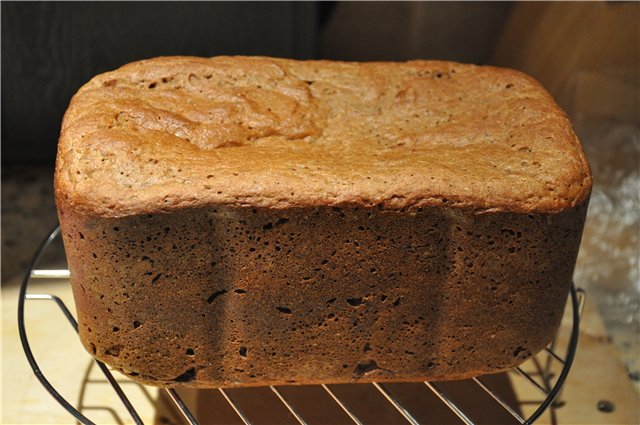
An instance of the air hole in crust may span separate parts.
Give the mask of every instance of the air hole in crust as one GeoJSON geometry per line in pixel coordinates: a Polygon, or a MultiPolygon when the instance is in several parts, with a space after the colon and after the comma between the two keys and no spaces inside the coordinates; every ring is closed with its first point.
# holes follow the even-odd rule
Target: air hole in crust
{"type": "Polygon", "coordinates": [[[278,218],[275,223],[270,222],[264,225],[263,226],[263,230],[270,230],[275,227],[283,224],[288,222],[290,220],[286,218],[278,218]]]}
{"type": "Polygon", "coordinates": [[[186,354],[190,356],[193,356],[195,353],[193,349],[191,348],[187,348],[186,350],[186,354]]]}
{"type": "Polygon", "coordinates": [[[240,347],[239,352],[240,356],[245,357],[247,357],[247,347],[240,347]]]}
{"type": "Polygon", "coordinates": [[[349,298],[345,301],[347,301],[347,303],[355,307],[362,305],[364,303],[363,298],[349,298]]]}
{"type": "Polygon", "coordinates": [[[225,288],[214,293],[210,296],[208,297],[207,302],[209,304],[213,303],[218,297],[226,293],[227,291],[225,288]]]}
{"type": "Polygon", "coordinates": [[[289,308],[285,307],[280,307],[281,306],[277,307],[277,309],[278,311],[284,314],[292,314],[292,312],[289,308]]]}
{"type": "Polygon", "coordinates": [[[115,357],[118,357],[120,353],[121,348],[123,348],[119,345],[118,345],[108,348],[105,352],[105,354],[108,355],[115,357]]]}
{"type": "Polygon", "coordinates": [[[195,368],[191,368],[187,370],[187,371],[173,379],[173,381],[178,382],[186,382],[194,380],[196,376],[196,370],[195,368]]]}
{"type": "Polygon", "coordinates": [[[379,368],[375,360],[371,360],[366,362],[358,364],[355,369],[354,372],[359,375],[363,375],[371,372],[379,368]]]}

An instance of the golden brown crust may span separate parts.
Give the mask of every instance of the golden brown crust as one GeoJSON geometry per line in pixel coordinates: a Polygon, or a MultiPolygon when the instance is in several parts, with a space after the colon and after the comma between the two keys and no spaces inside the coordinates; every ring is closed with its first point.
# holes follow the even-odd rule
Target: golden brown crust
{"type": "Polygon", "coordinates": [[[63,122],[56,168],[56,198],[78,314],[80,336],[89,353],[142,382],[165,386],[184,385],[200,387],[455,379],[500,371],[520,363],[547,345],[560,321],[578,249],[591,185],[589,167],[565,115],[535,80],[514,71],[444,62],[373,63],[305,62],[265,58],[175,58],[141,61],[95,78],[75,95],[63,122]]]}
{"type": "Polygon", "coordinates": [[[56,177],[56,195],[59,204],[85,214],[113,217],[210,205],[256,206],[281,209],[352,203],[364,206],[379,205],[396,210],[445,205],[480,211],[557,212],[577,205],[588,197],[592,180],[585,157],[566,117],[542,87],[531,78],[512,70],[436,61],[415,61],[404,63],[356,63],[290,60],[254,57],[219,57],[215,58],[169,57],[136,62],[94,78],[76,94],[65,116],[59,143],[56,177]]]}

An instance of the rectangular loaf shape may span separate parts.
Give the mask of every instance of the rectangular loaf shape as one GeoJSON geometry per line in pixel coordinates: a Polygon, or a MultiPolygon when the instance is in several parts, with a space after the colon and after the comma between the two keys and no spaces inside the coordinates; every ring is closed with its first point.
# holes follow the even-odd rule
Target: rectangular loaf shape
{"type": "Polygon", "coordinates": [[[186,385],[199,387],[461,379],[515,367],[550,342],[561,318],[578,249],[591,186],[591,175],[579,143],[565,115],[537,82],[516,71],[446,62],[355,63],[238,57],[200,58],[175,57],[140,61],[94,78],[76,94],[65,116],[59,142],[55,184],[57,205],[77,309],[81,341],[92,355],[140,382],[163,386],[186,385]]]}

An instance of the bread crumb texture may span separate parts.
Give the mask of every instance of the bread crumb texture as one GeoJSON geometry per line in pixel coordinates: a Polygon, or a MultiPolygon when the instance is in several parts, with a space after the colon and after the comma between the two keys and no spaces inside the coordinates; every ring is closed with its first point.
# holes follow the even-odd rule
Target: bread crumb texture
{"type": "Polygon", "coordinates": [[[212,205],[224,205],[277,208],[328,206],[346,203],[400,210],[442,205],[482,211],[557,212],[576,206],[588,197],[591,186],[590,172],[581,147],[566,117],[545,90],[531,78],[513,70],[436,61],[414,61],[402,63],[356,63],[317,61],[298,61],[260,57],[166,57],[136,62],[94,78],[76,93],[63,121],[58,151],[56,185],[58,202],[75,211],[113,217],[212,205]]]}

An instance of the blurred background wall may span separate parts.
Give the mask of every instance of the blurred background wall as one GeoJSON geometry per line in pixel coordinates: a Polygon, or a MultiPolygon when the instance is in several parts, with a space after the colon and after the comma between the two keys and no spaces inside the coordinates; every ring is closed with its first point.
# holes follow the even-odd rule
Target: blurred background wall
{"type": "Polygon", "coordinates": [[[61,117],[73,93],[94,75],[138,59],[175,54],[210,56],[225,54],[268,55],[303,59],[318,58],[349,60],[402,60],[418,58],[444,59],[512,67],[531,74],[545,85],[571,118],[593,168],[595,184],[575,281],[588,289],[591,298],[597,303],[613,338],[625,354],[631,378],[639,380],[640,288],[639,266],[640,208],[640,86],[640,3],[594,1],[581,3],[511,2],[304,2],[175,3],[169,2],[64,2],[30,3],[2,2],[2,282],[23,271],[38,242],[56,221],[52,192],[52,169],[61,117]]]}

